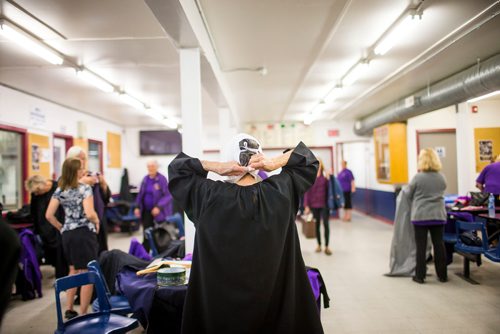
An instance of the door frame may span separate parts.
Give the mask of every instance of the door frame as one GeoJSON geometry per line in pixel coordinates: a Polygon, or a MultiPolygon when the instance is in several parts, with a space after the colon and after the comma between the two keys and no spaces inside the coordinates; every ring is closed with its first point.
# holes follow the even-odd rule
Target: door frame
{"type": "Polygon", "coordinates": [[[27,131],[26,129],[7,125],[0,124],[0,130],[18,133],[21,137],[21,174],[22,178],[21,183],[22,205],[27,204],[29,199],[29,195],[24,186],[24,183],[27,178],[28,173],[27,154],[28,150],[27,131]]]}
{"type": "MultiPolygon", "coordinates": [[[[99,153],[98,151],[100,166],[100,172],[103,173],[104,173],[103,152],[103,141],[96,140],[92,139],[88,139],[89,148],[90,150],[90,143],[99,144],[99,153]]],[[[89,158],[87,155],[87,159],[89,158]]]]}
{"type": "Polygon", "coordinates": [[[418,160],[418,156],[420,152],[420,148],[419,139],[420,134],[439,133],[455,133],[456,135],[456,129],[452,128],[444,128],[440,129],[432,129],[420,130],[416,130],[416,137],[417,157],[417,162],[418,160]]]}
{"type": "MultiPolygon", "coordinates": [[[[73,145],[74,141],[73,136],[68,135],[59,133],[53,133],[52,136],[52,145],[53,153],[51,154],[54,154],[54,141],[56,138],[61,139],[63,139],[65,142],[65,154],[73,145]]],[[[55,172],[53,172],[52,177],[52,179],[55,179],[55,172]]]]}

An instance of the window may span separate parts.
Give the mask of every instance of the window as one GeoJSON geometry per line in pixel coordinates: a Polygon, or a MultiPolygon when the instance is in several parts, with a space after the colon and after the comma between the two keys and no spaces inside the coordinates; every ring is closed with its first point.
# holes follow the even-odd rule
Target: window
{"type": "Polygon", "coordinates": [[[22,161],[22,134],[0,129],[0,201],[6,210],[16,209],[22,206],[23,198],[23,187],[22,183],[23,177],[22,172],[23,168],[22,161]]]}
{"type": "Polygon", "coordinates": [[[88,170],[92,172],[103,172],[102,167],[103,166],[102,159],[102,142],[93,140],[89,140],[88,159],[88,170]]]}

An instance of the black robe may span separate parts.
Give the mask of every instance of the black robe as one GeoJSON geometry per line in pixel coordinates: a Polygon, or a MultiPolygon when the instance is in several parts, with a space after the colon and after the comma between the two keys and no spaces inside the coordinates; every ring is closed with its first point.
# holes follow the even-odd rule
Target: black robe
{"type": "Polygon", "coordinates": [[[300,143],[294,150],[282,172],[254,185],[244,186],[206,179],[207,173],[198,160],[181,153],[169,164],[169,188],[172,195],[179,202],[195,225],[196,231],[191,274],[183,315],[182,333],[323,333],[320,317],[302,258],[295,220],[300,198],[315,181],[318,165],[317,159],[304,144],[300,143]]]}

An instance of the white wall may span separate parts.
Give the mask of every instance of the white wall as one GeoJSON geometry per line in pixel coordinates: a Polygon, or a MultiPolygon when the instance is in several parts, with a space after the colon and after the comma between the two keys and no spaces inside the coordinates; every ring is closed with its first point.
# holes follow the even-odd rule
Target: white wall
{"type": "MultiPolygon", "coordinates": [[[[67,108],[58,105],[8,88],[0,86],[0,124],[13,126],[25,129],[30,133],[35,133],[51,137],[54,132],[69,135],[76,138],[78,134],[78,122],[86,123],[87,137],[91,139],[102,141],[103,145],[103,158],[104,174],[112,192],[119,192],[121,177],[121,169],[107,168],[107,131],[118,133],[122,133],[122,127],[110,122],[67,108]],[[45,117],[45,121],[37,125],[30,115],[35,108],[38,108],[40,114],[45,117]]],[[[123,139],[122,135],[122,164],[124,164],[123,139]]],[[[53,161],[50,161],[51,175],[53,171],[53,161]]],[[[52,150],[52,140],[49,140],[51,148],[52,150]]]]}
{"type": "Polygon", "coordinates": [[[457,123],[457,151],[459,187],[459,193],[464,194],[469,191],[477,191],[475,184],[475,180],[478,176],[475,167],[474,129],[479,128],[500,127],[500,100],[485,100],[472,103],[473,104],[463,103],[458,106],[457,123]],[[472,104],[478,106],[478,113],[472,113],[471,109],[472,104]]]}

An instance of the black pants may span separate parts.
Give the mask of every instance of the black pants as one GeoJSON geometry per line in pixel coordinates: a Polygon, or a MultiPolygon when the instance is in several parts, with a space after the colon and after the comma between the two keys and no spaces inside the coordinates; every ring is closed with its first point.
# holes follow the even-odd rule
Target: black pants
{"type": "Polygon", "coordinates": [[[425,279],[426,275],[426,259],[427,237],[428,232],[430,232],[433,246],[435,267],[437,275],[441,279],[447,279],[446,257],[444,241],[443,242],[444,225],[434,225],[424,226],[414,225],[416,246],[416,271],[415,276],[420,279],[425,279]]]}
{"type": "Polygon", "coordinates": [[[151,251],[150,250],[150,245],[146,237],[145,230],[149,227],[153,227],[154,225],[154,218],[152,215],[150,210],[144,210],[142,213],[141,217],[143,229],[143,240],[142,244],[147,252],[151,251]]]}
{"type": "Polygon", "coordinates": [[[329,233],[330,235],[329,226],[329,212],[328,208],[311,208],[311,211],[316,222],[316,234],[318,245],[321,245],[321,240],[320,227],[321,219],[323,222],[325,233],[325,246],[327,247],[329,244],[329,233]]]}

